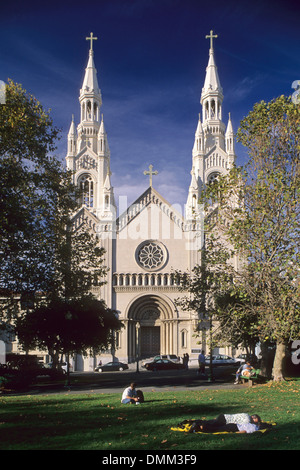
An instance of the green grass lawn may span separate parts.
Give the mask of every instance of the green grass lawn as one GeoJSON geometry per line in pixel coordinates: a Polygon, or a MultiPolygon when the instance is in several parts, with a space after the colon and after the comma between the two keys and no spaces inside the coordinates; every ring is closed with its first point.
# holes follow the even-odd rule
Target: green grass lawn
{"type": "Polygon", "coordinates": [[[229,390],[210,390],[205,388],[198,390],[151,392],[145,394],[146,402],[138,406],[121,404],[119,394],[95,393],[77,394],[68,392],[59,394],[18,396],[0,396],[0,450],[103,450],[112,452],[116,450],[146,450],[180,451],[249,449],[284,450],[295,450],[300,448],[300,380],[291,380],[281,384],[272,384],[229,390]],[[258,413],[266,421],[275,421],[278,425],[266,433],[257,433],[249,435],[229,434],[224,435],[190,434],[170,430],[184,419],[205,418],[214,418],[220,413],[234,413],[236,412],[258,413]]]}

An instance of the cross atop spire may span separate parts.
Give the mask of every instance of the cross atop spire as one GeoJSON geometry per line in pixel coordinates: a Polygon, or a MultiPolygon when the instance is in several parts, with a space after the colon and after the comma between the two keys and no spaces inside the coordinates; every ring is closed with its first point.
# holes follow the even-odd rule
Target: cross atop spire
{"type": "Polygon", "coordinates": [[[99,39],[96,37],[94,37],[92,31],[90,34],[90,37],[85,37],[87,38],[85,39],[90,41],[90,50],[93,51],[93,41],[99,39]]]}
{"type": "Polygon", "coordinates": [[[158,174],[158,170],[152,171],[153,169],[153,165],[150,164],[149,167],[149,171],[144,171],[144,175],[149,175],[149,183],[151,188],[152,186],[152,177],[153,175],[157,175],[158,174]]]}
{"type": "Polygon", "coordinates": [[[214,35],[213,32],[213,30],[211,30],[210,33],[210,35],[206,35],[205,37],[206,39],[210,39],[210,49],[213,50],[213,40],[214,38],[218,38],[218,35],[214,35]]]}

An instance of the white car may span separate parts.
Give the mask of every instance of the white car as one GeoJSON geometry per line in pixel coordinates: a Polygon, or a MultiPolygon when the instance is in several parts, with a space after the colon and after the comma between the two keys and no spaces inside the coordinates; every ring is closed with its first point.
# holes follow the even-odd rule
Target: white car
{"type": "MultiPolygon", "coordinates": [[[[63,373],[67,374],[67,363],[65,362],[59,362],[58,365],[59,368],[62,369],[63,373]]],[[[45,365],[46,368],[51,368],[53,367],[53,363],[51,362],[45,365]]],[[[72,368],[71,364],[70,366],[69,364],[69,370],[71,373],[72,368]]]]}
{"type": "MultiPolygon", "coordinates": [[[[237,365],[241,362],[229,356],[220,354],[218,355],[213,355],[212,358],[212,364],[216,366],[221,365],[237,365]]],[[[210,358],[208,355],[205,359],[205,364],[208,365],[210,364],[210,358]]]]}

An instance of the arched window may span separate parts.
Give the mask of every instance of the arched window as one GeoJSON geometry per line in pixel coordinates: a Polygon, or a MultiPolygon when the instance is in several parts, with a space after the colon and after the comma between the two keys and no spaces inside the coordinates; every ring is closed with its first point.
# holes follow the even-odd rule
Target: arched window
{"type": "Polygon", "coordinates": [[[93,118],[94,121],[98,121],[98,108],[97,103],[94,103],[94,107],[93,118]]]}
{"type": "Polygon", "coordinates": [[[83,103],[82,106],[81,110],[82,112],[81,119],[82,121],[86,119],[85,112],[85,103],[83,103]]]}
{"type": "Polygon", "coordinates": [[[85,206],[90,208],[93,207],[93,202],[94,192],[93,181],[90,175],[84,175],[80,178],[79,182],[79,186],[81,191],[81,204],[85,205],[85,206]]]}
{"type": "Polygon", "coordinates": [[[89,100],[87,103],[87,119],[90,121],[92,119],[91,110],[91,103],[89,100]]]}
{"type": "Polygon", "coordinates": [[[186,348],[187,346],[187,329],[186,331],[185,329],[181,331],[181,346],[182,348],[186,348]]]}
{"type": "Polygon", "coordinates": [[[209,119],[209,105],[208,100],[205,104],[205,120],[209,119]]]}

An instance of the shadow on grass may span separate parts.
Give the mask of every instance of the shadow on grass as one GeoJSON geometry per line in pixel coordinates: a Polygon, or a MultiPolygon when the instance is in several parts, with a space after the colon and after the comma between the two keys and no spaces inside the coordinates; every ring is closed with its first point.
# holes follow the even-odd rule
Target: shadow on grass
{"type": "Polygon", "coordinates": [[[264,411],[263,419],[270,419],[277,397],[271,399],[265,391],[211,391],[194,392],[150,392],[145,394],[146,402],[138,406],[121,404],[119,394],[88,394],[84,395],[66,394],[43,396],[0,398],[2,405],[0,413],[1,431],[0,448],[13,450],[24,449],[45,449],[103,450],[110,451],[114,449],[123,450],[162,450],[171,449],[176,450],[219,449],[291,449],[298,445],[300,434],[297,427],[300,421],[299,413],[288,423],[280,424],[268,433],[253,435],[212,435],[190,434],[170,430],[184,419],[214,418],[221,413],[247,412],[252,413],[264,411]]]}

